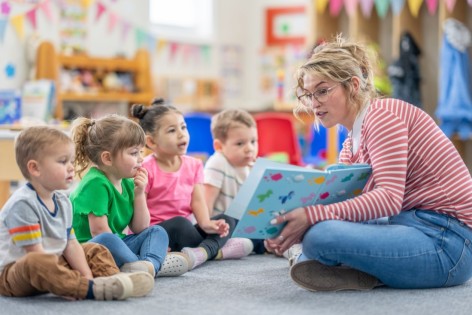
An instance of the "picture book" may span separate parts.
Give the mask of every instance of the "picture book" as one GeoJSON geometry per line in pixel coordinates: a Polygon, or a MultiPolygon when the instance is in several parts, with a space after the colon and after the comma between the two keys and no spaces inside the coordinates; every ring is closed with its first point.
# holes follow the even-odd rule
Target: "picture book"
{"type": "Polygon", "coordinates": [[[343,201],[352,198],[361,194],[372,172],[370,165],[364,164],[355,164],[351,165],[337,164],[330,166],[325,170],[319,170],[275,162],[262,158],[258,158],[255,163],[248,177],[241,187],[225,214],[240,220],[231,236],[258,239],[274,238],[279,234],[284,224],[273,225],[269,222],[277,216],[299,207],[317,204],[329,204],[343,201]]]}

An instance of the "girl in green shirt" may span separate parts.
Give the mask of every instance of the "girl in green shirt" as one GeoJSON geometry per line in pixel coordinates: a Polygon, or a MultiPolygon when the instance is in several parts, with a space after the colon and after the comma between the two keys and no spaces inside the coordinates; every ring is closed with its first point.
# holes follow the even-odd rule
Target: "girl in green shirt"
{"type": "Polygon", "coordinates": [[[150,217],[144,192],[147,182],[147,171],[140,166],[143,160],[141,153],[145,143],[145,134],[140,126],[128,118],[116,115],[109,115],[96,120],[80,117],[73,122],[72,137],[76,147],[75,164],[79,178],[87,170],[85,175],[70,197],[74,208],[73,225],[79,242],[94,242],[104,245],[109,249],[121,271],[128,272],[140,270],[149,272],[154,276],[178,276],[188,271],[188,260],[183,253],[170,253],[166,255],[169,241],[166,231],[159,226],[150,226],[150,217]]]}

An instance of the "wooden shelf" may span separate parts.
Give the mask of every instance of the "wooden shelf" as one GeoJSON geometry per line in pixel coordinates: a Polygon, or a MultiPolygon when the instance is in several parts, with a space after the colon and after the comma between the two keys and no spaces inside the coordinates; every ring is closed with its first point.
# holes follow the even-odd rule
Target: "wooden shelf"
{"type": "Polygon", "coordinates": [[[143,103],[148,104],[153,96],[151,93],[116,93],[112,92],[110,93],[82,93],[84,94],[76,93],[60,93],[59,98],[63,101],[81,101],[90,102],[95,101],[99,102],[104,101],[125,101],[131,103],[143,103]]]}
{"type": "Polygon", "coordinates": [[[61,55],[59,58],[59,62],[63,68],[75,69],[73,68],[88,69],[92,69],[90,70],[99,69],[113,71],[136,72],[138,69],[137,65],[135,61],[123,58],[114,58],[110,59],[104,58],[97,58],[89,57],[85,55],[72,56],[61,55]]]}
{"type": "Polygon", "coordinates": [[[42,42],[38,50],[37,61],[36,78],[53,80],[56,82],[57,98],[56,111],[54,115],[56,119],[63,120],[63,102],[111,102],[115,101],[120,102],[149,104],[154,96],[152,89],[150,60],[149,53],[145,50],[138,50],[133,58],[129,59],[120,57],[108,58],[93,57],[86,55],[69,55],[57,54],[52,43],[48,42],[42,42]],[[85,92],[77,93],[66,91],[61,87],[60,76],[62,70],[88,70],[92,72],[102,71],[105,72],[115,72],[129,73],[133,81],[134,88],[138,92],[107,92],[103,91],[97,92],[85,92]]]}

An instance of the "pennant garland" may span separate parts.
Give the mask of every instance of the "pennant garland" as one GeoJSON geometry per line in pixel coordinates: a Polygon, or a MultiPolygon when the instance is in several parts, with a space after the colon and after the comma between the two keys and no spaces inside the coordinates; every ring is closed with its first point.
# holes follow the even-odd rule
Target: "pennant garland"
{"type": "Polygon", "coordinates": [[[48,0],[39,4],[39,7],[43,12],[49,21],[54,21],[54,18],[51,12],[50,4],[49,0],[48,0]]]}
{"type": "Polygon", "coordinates": [[[430,15],[434,15],[435,14],[438,7],[438,0],[426,0],[426,4],[428,11],[430,15]]]}
{"type": "Polygon", "coordinates": [[[411,13],[415,18],[418,17],[419,11],[421,7],[423,0],[408,0],[408,5],[411,13]]]}
{"type": "Polygon", "coordinates": [[[316,3],[316,9],[318,13],[323,14],[325,11],[328,4],[329,0],[317,0],[316,3]]]}
{"type": "Polygon", "coordinates": [[[24,16],[22,15],[16,15],[10,19],[10,22],[13,26],[20,39],[23,39],[24,35],[24,16]]]}
{"type": "Polygon", "coordinates": [[[403,9],[405,4],[405,0],[393,0],[392,2],[391,0],[391,5],[393,14],[396,15],[400,14],[403,9]]]}
{"type": "Polygon", "coordinates": [[[372,9],[374,4],[374,0],[360,0],[360,4],[362,13],[364,17],[369,18],[371,14],[372,9]]]}
{"type": "Polygon", "coordinates": [[[343,0],[330,0],[329,7],[329,11],[331,16],[338,16],[342,9],[343,5],[343,0]]]}
{"type": "Polygon", "coordinates": [[[112,12],[110,12],[108,16],[108,29],[107,27],[108,32],[112,32],[114,30],[118,20],[118,18],[116,14],[112,12]]]}
{"type": "Polygon", "coordinates": [[[0,6],[1,9],[0,10],[3,16],[4,15],[9,15],[11,9],[10,5],[7,1],[3,1],[0,6]]]}
{"type": "Polygon", "coordinates": [[[447,10],[450,12],[452,12],[454,8],[456,1],[457,0],[445,0],[447,10]]]}
{"type": "Polygon", "coordinates": [[[356,12],[357,7],[358,3],[359,0],[344,0],[344,6],[348,15],[349,16],[353,16],[356,12]]]}
{"type": "Polygon", "coordinates": [[[379,17],[384,18],[386,15],[388,11],[389,5],[388,1],[382,0],[375,0],[375,5],[377,13],[379,17]]]}
{"type": "Polygon", "coordinates": [[[97,22],[103,14],[105,12],[106,8],[101,2],[97,2],[97,10],[96,15],[95,22],[97,22]]]}
{"type": "Polygon", "coordinates": [[[26,13],[26,16],[28,20],[33,28],[34,29],[36,29],[37,25],[36,18],[36,9],[32,9],[26,13]]]}
{"type": "Polygon", "coordinates": [[[3,42],[4,37],[7,24],[7,20],[5,19],[0,19],[0,43],[4,43],[3,42]]]}

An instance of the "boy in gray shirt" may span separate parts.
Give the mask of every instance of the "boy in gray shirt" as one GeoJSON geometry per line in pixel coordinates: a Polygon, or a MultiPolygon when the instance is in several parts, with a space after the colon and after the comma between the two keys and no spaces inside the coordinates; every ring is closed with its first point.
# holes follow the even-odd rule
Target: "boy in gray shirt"
{"type": "Polygon", "coordinates": [[[16,161],[24,177],[28,180],[27,184],[14,192],[0,213],[0,294],[6,296],[30,296],[45,293],[51,293],[71,299],[117,300],[146,295],[153,289],[154,279],[146,272],[124,274],[120,273],[109,251],[101,245],[92,243],[80,245],[76,239],[72,226],[72,207],[67,195],[56,190],[67,189],[74,179],[73,159],[74,155],[74,145],[68,136],[61,131],[50,127],[41,126],[27,128],[19,134],[15,144],[16,161]]]}

